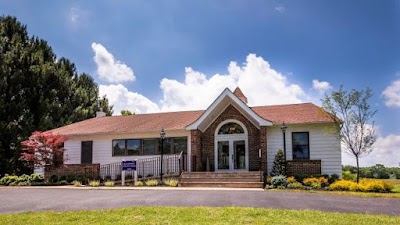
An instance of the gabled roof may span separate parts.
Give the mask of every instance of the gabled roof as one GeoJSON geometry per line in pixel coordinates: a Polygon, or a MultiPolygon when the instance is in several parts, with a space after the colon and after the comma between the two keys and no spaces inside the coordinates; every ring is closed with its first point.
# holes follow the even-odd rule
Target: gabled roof
{"type": "Polygon", "coordinates": [[[129,116],[112,116],[88,119],[83,121],[51,130],[52,132],[70,136],[120,133],[159,132],[163,127],[166,131],[171,130],[182,130],[198,126],[202,126],[207,127],[208,124],[213,122],[213,117],[219,116],[219,110],[223,110],[227,105],[232,104],[252,122],[262,126],[273,125],[280,125],[283,121],[287,124],[304,124],[327,123],[332,123],[333,119],[328,113],[319,107],[311,103],[306,103],[285,105],[265,106],[249,107],[235,96],[230,90],[225,90],[207,110],[195,111],[187,111],[145,114],[137,114],[129,116]]]}
{"type": "Polygon", "coordinates": [[[202,111],[181,111],[179,112],[156,113],[146,114],[138,114],[126,116],[109,116],[89,119],[51,130],[51,132],[69,136],[101,134],[123,133],[146,132],[156,131],[158,132],[163,128],[166,130],[181,130],[194,121],[204,112],[202,111]]]}
{"type": "Polygon", "coordinates": [[[185,128],[188,130],[193,130],[198,129],[204,131],[223,111],[227,106],[231,104],[236,107],[239,111],[257,127],[264,126],[271,126],[273,123],[260,116],[256,113],[242,101],[239,97],[233,94],[227,87],[217,98],[198,119],[185,128]]]}
{"type": "Polygon", "coordinates": [[[283,123],[290,124],[299,124],[322,123],[330,123],[334,122],[331,115],[327,112],[321,108],[311,103],[300,103],[298,104],[279,105],[267,106],[261,106],[251,107],[252,110],[262,117],[267,119],[271,121],[275,124],[279,124],[283,123]]]}

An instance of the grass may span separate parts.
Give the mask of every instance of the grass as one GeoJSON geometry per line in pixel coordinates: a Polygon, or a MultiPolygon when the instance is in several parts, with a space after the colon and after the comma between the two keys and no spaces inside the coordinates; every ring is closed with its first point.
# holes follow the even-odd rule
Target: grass
{"type": "Polygon", "coordinates": [[[227,207],[223,208],[205,207],[135,207],[131,208],[127,208],[107,210],[83,211],[55,212],[51,211],[45,212],[0,215],[0,224],[61,224],[231,224],[286,224],[305,225],[314,224],[323,225],[327,224],[332,225],[344,225],[348,224],[367,225],[383,224],[388,225],[393,224],[400,225],[400,216],[373,215],[367,214],[333,213],[308,210],[292,210],[252,208],[227,207]]]}

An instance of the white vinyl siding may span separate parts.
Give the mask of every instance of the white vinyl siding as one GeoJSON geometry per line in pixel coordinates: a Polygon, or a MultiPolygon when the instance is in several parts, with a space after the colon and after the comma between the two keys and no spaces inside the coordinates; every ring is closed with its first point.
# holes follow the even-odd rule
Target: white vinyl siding
{"type": "MultiPolygon", "coordinates": [[[[112,156],[112,140],[118,139],[153,138],[159,138],[159,132],[147,132],[149,133],[126,134],[104,135],[98,135],[78,137],[72,137],[65,142],[64,146],[66,150],[67,158],[66,164],[81,164],[81,141],[93,141],[93,159],[92,163],[107,164],[111,163],[120,162],[123,160],[130,160],[143,158],[156,157],[157,155],[147,155],[137,156],[112,156]]],[[[186,137],[190,136],[190,131],[183,130],[185,131],[167,131],[166,137],[186,137]]],[[[188,153],[190,150],[190,146],[188,146],[188,153]]],[[[188,143],[189,141],[190,139],[188,137],[188,143]]]]}
{"type": "MultiPolygon", "coordinates": [[[[321,170],[322,174],[336,174],[341,175],[341,157],[340,142],[327,131],[326,125],[320,124],[316,124],[312,125],[288,125],[286,132],[286,151],[288,160],[292,160],[292,132],[309,132],[309,142],[310,160],[321,160],[321,170]]],[[[280,126],[267,127],[267,156],[268,174],[271,172],[274,159],[278,149],[283,149],[283,135],[280,126]]]]}
{"type": "Polygon", "coordinates": [[[68,164],[80,164],[81,162],[81,141],[79,140],[67,140],[64,144],[64,148],[67,150],[64,152],[64,156],[66,159],[65,163],[68,164]]]}

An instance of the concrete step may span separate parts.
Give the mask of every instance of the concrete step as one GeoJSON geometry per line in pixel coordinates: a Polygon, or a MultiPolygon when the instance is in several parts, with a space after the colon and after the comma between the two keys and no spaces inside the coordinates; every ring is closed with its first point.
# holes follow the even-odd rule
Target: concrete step
{"type": "Polygon", "coordinates": [[[263,183],[261,182],[182,182],[178,184],[181,187],[220,187],[239,188],[263,188],[263,183]]]}
{"type": "Polygon", "coordinates": [[[187,173],[189,172],[183,173],[181,174],[181,178],[261,178],[261,173],[257,171],[258,172],[231,172],[233,173],[225,172],[193,172],[187,173]]]}
{"type": "Polygon", "coordinates": [[[251,171],[249,172],[192,172],[188,172],[182,173],[180,179],[179,186],[184,187],[226,187],[249,188],[263,188],[262,175],[259,171],[251,171]]]}
{"type": "Polygon", "coordinates": [[[231,177],[221,177],[223,178],[215,177],[212,178],[210,177],[192,178],[194,177],[187,178],[181,177],[180,180],[182,182],[261,182],[261,178],[257,177],[253,178],[249,178],[231,177]]]}

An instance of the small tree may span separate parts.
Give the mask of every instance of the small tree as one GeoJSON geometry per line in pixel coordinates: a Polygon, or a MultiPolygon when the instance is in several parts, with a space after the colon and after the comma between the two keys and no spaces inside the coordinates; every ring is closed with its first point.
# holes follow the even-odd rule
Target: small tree
{"type": "Polygon", "coordinates": [[[129,110],[121,110],[120,113],[122,116],[130,115],[134,115],[134,113],[133,113],[129,110]]]}
{"type": "Polygon", "coordinates": [[[359,160],[360,158],[367,155],[371,152],[376,141],[376,137],[373,118],[377,111],[372,109],[369,103],[369,101],[372,96],[372,91],[369,87],[365,90],[359,91],[353,89],[350,93],[344,90],[342,85],[338,91],[333,91],[329,97],[327,94],[323,100],[323,108],[330,113],[335,123],[335,127],[332,131],[332,134],[336,135],[344,148],[344,151],[356,159],[357,169],[357,183],[359,180],[360,175],[359,160]]]}
{"type": "Polygon", "coordinates": [[[271,176],[286,175],[285,173],[285,169],[286,163],[285,163],[283,150],[279,149],[275,156],[275,158],[273,164],[272,170],[270,174],[271,176]]]}
{"type": "Polygon", "coordinates": [[[63,143],[68,139],[66,136],[50,133],[52,132],[46,132],[34,131],[27,141],[20,142],[23,147],[23,151],[21,154],[20,160],[28,161],[32,166],[56,165],[63,163],[65,159],[63,156],[64,150],[63,143]]]}

